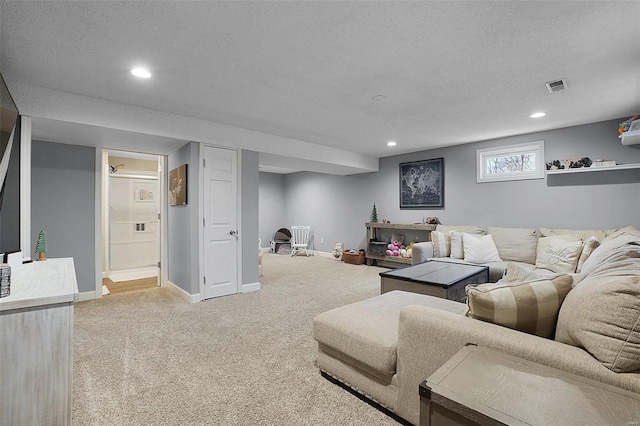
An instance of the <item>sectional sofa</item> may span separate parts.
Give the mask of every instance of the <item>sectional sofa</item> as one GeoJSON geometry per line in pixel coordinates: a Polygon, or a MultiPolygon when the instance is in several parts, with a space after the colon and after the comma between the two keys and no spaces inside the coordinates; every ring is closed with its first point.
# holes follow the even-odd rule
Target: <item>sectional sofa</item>
{"type": "MultiPolygon", "coordinates": [[[[412,293],[394,291],[320,314],[313,320],[313,334],[318,343],[317,365],[324,375],[340,382],[413,424],[420,423],[418,384],[434,372],[469,342],[640,393],[640,232],[631,227],[616,231],[532,230],[509,230],[488,227],[476,233],[491,234],[502,262],[490,265],[498,282],[467,289],[468,304],[412,293]],[[580,273],[560,273],[536,267],[539,241],[545,241],[541,235],[556,235],[561,243],[581,240],[598,239],[598,243],[583,260],[580,273]],[[544,311],[545,318],[525,318],[478,315],[485,313],[480,304],[495,292],[509,292],[509,299],[537,315],[544,311]],[[533,294],[552,296],[547,300],[525,300],[521,294],[533,294]],[[518,247],[516,235],[522,235],[523,247],[518,247]]],[[[464,227],[438,227],[441,231],[448,232],[464,227]]],[[[425,250],[433,250],[433,245],[426,244],[425,250]]],[[[544,249],[555,254],[558,249],[544,249]]]]}
{"type": "Polygon", "coordinates": [[[442,245],[442,240],[448,238],[454,240],[448,243],[455,246],[459,234],[464,233],[480,236],[491,235],[499,256],[499,260],[479,263],[489,267],[489,282],[495,282],[501,279],[506,269],[507,263],[514,263],[527,270],[532,271],[536,269],[539,275],[551,276],[542,258],[538,255],[538,251],[542,252],[549,246],[539,244],[539,242],[558,237],[569,242],[576,242],[581,241],[585,244],[590,244],[594,239],[600,242],[617,230],[577,230],[542,228],[507,228],[491,226],[486,227],[478,226],[462,226],[438,225],[436,229],[432,234],[432,242],[413,243],[413,254],[412,261],[413,265],[424,262],[428,259],[436,258],[440,261],[459,263],[470,263],[465,261],[463,251],[457,255],[451,250],[444,256],[444,251],[438,252],[438,247],[442,245]]]}

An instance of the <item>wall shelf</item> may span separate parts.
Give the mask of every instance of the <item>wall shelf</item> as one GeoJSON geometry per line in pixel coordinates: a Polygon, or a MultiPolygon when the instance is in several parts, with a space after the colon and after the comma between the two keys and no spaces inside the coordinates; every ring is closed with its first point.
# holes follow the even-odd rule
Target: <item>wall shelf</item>
{"type": "Polygon", "coordinates": [[[590,167],[574,168],[554,170],[547,170],[547,175],[566,174],[580,173],[597,172],[610,171],[621,170],[636,169],[640,169],[640,163],[636,163],[634,164],[625,164],[613,166],[603,167],[590,167]]]}
{"type": "Polygon", "coordinates": [[[410,230],[431,231],[436,229],[436,225],[428,224],[411,224],[389,223],[384,223],[376,222],[374,223],[370,222],[365,224],[365,228],[386,229],[393,229],[410,230]]]}
{"type": "Polygon", "coordinates": [[[623,145],[631,145],[640,144],[640,130],[633,130],[635,131],[630,131],[623,133],[619,136],[623,145]]]}

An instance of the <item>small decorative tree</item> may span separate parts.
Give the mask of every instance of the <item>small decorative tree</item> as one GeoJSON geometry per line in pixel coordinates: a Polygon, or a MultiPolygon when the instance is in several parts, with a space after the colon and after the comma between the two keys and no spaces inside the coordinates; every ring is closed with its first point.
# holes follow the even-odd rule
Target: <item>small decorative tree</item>
{"type": "Polygon", "coordinates": [[[373,207],[371,214],[370,221],[371,223],[375,223],[378,222],[377,212],[376,207],[374,202],[373,207]]]}
{"type": "Polygon", "coordinates": [[[39,253],[39,257],[35,260],[39,261],[43,261],[46,260],[45,254],[47,251],[46,235],[44,231],[41,230],[39,234],[38,241],[37,243],[35,252],[39,253]]]}

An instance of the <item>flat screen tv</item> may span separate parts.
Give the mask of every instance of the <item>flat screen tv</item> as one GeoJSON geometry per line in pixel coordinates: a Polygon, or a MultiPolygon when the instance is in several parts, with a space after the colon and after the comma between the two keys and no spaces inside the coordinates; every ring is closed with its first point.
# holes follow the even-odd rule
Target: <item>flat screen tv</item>
{"type": "Polygon", "coordinates": [[[4,79],[0,73],[0,262],[4,261],[2,254],[20,251],[20,139],[19,112],[7,87],[4,79]]]}

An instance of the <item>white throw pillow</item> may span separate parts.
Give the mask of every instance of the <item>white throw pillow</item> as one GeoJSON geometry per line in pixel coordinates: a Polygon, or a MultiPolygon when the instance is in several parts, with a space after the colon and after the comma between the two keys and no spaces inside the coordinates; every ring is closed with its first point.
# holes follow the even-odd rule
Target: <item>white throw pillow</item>
{"type": "Polygon", "coordinates": [[[588,238],[584,243],[583,249],[578,262],[576,270],[576,273],[580,273],[585,262],[591,254],[600,244],[598,239],[595,235],[588,238]]]}
{"type": "Polygon", "coordinates": [[[550,270],[559,273],[575,273],[576,269],[583,247],[583,243],[580,237],[576,235],[569,234],[569,235],[539,238],[538,242],[536,262],[536,268],[541,268],[550,270]]]}
{"type": "Polygon", "coordinates": [[[462,232],[456,231],[452,231],[451,238],[451,243],[450,256],[451,258],[464,259],[463,241],[462,232]]]}
{"type": "Polygon", "coordinates": [[[492,262],[497,262],[501,261],[493,238],[490,234],[483,236],[477,236],[465,233],[462,234],[463,242],[464,260],[471,263],[482,264],[492,262]]]}

